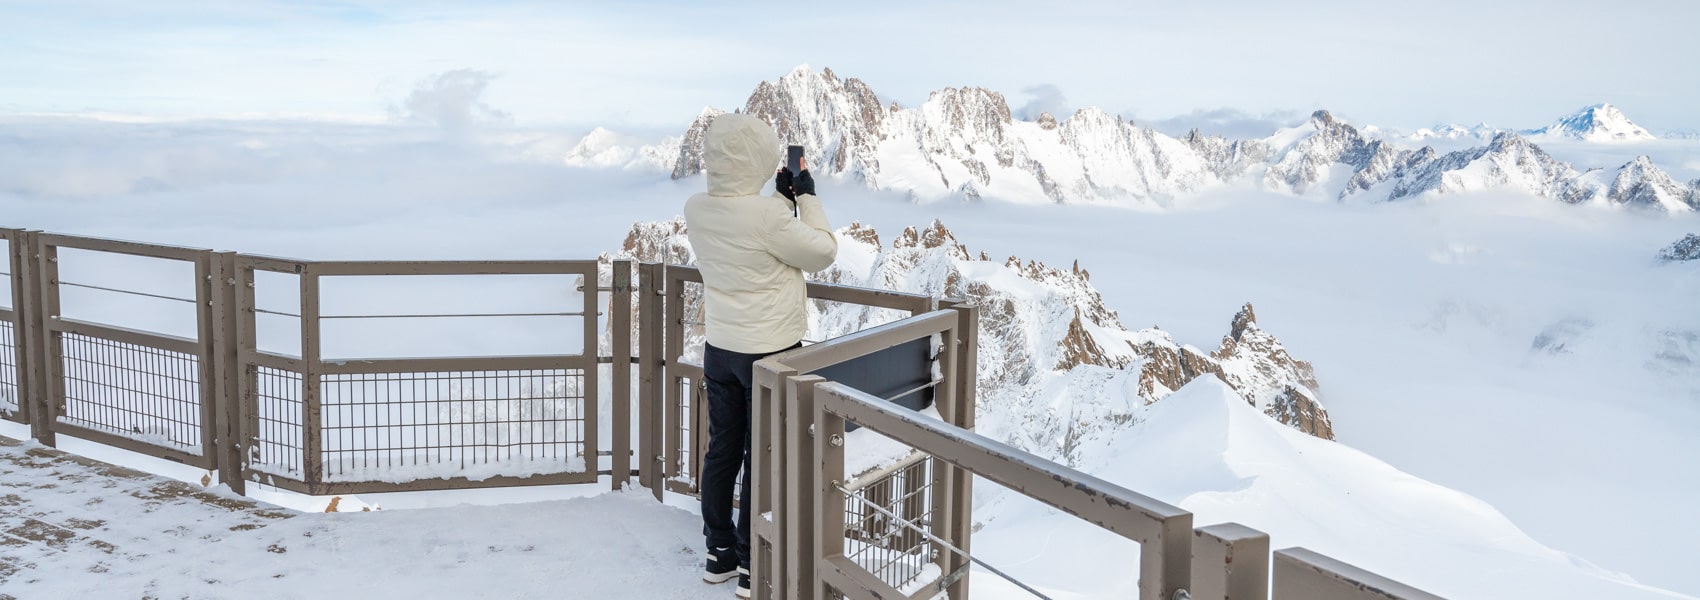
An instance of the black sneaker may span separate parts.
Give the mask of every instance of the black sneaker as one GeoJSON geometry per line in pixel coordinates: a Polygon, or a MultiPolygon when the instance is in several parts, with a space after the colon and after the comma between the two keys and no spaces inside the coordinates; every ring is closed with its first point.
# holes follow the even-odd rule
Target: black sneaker
{"type": "Polygon", "coordinates": [[[750,578],[747,570],[740,573],[737,587],[735,591],[736,597],[746,599],[751,598],[750,578]]]}
{"type": "Polygon", "coordinates": [[[708,583],[714,584],[723,583],[739,575],[739,568],[736,554],[731,547],[723,548],[710,548],[702,580],[708,583]]]}

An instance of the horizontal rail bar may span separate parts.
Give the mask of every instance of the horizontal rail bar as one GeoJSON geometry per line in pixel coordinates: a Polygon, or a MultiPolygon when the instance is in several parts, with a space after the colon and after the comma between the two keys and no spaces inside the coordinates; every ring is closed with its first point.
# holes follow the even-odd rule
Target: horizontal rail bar
{"type": "Polygon", "coordinates": [[[411,318],[479,318],[502,317],[579,317],[586,316],[585,312],[528,313],[468,313],[446,314],[389,314],[367,315],[321,315],[319,319],[388,319],[411,318]]]}
{"type": "Polygon", "coordinates": [[[202,346],[197,340],[186,338],[70,319],[61,318],[49,321],[49,329],[53,331],[83,335],[115,342],[131,344],[187,354],[198,355],[202,346]]]}
{"type": "Polygon", "coordinates": [[[1273,600],[1361,600],[1367,598],[1379,598],[1389,600],[1442,600],[1440,597],[1301,547],[1296,547],[1275,551],[1273,558],[1273,600]]]}
{"type": "Polygon", "coordinates": [[[909,455],[895,462],[869,471],[859,475],[850,475],[855,479],[844,486],[846,494],[858,490],[893,474],[900,470],[907,468],[925,460],[928,455],[921,452],[914,452],[909,455]]]}
{"type": "Polygon", "coordinates": [[[291,313],[280,311],[275,311],[256,308],[251,308],[252,312],[259,314],[267,314],[295,318],[300,318],[301,315],[295,313],[291,313]]]}
{"type": "Polygon", "coordinates": [[[206,255],[211,250],[130,241],[47,233],[42,233],[37,237],[43,246],[66,248],[193,262],[206,255]]]}
{"type": "Polygon", "coordinates": [[[149,443],[125,437],[108,432],[59,421],[53,425],[54,432],[92,442],[187,465],[210,470],[213,466],[211,457],[188,452],[178,449],[149,443]]]}
{"type": "Polygon", "coordinates": [[[816,400],[826,410],[1022,494],[1138,542],[1161,535],[1160,523],[1173,519],[1190,518],[1190,512],[1079,471],[1037,457],[981,435],[920,414],[837,382],[825,382],[816,387],[816,400]]]}
{"type": "MultiPolygon", "coordinates": [[[[925,295],[847,285],[815,282],[806,282],[806,296],[812,299],[841,302],[901,310],[908,310],[915,314],[926,312],[932,308],[932,297],[925,295]]],[[[667,265],[668,280],[682,282],[699,283],[703,282],[699,268],[685,265],[667,265]]]]}
{"type": "Polygon", "coordinates": [[[63,286],[89,289],[146,297],[168,300],[192,304],[196,304],[195,299],[190,299],[178,297],[105,287],[71,282],[60,280],[52,281],[52,283],[63,286]]]}
{"type": "Polygon", "coordinates": [[[6,306],[0,306],[0,320],[11,321],[15,320],[16,316],[16,312],[12,307],[6,306]]]}
{"type": "Polygon", "coordinates": [[[237,265],[239,269],[248,268],[263,271],[290,274],[299,274],[303,272],[309,261],[286,258],[257,255],[239,254],[237,258],[237,265]]]}
{"type": "Polygon", "coordinates": [[[764,360],[778,361],[789,368],[804,374],[855,358],[867,355],[951,329],[957,324],[959,317],[958,312],[946,310],[932,312],[853,333],[833,339],[830,344],[815,344],[780,354],[764,360]]]}
{"type": "Polygon", "coordinates": [[[813,282],[808,282],[806,295],[811,299],[846,303],[909,311],[913,314],[928,312],[932,307],[932,298],[928,296],[870,288],[813,282]]]}
{"type": "Polygon", "coordinates": [[[595,358],[582,355],[534,355],[526,356],[440,357],[365,359],[325,359],[321,361],[322,367],[314,371],[328,375],[351,374],[424,373],[481,371],[495,371],[581,369],[593,368],[595,358]]]}
{"type": "Polygon", "coordinates": [[[564,485],[596,483],[598,473],[588,472],[571,472],[525,477],[499,476],[476,480],[471,480],[463,477],[428,479],[420,479],[399,483],[374,481],[362,482],[323,482],[312,486],[314,495],[387,493],[396,492],[449,490],[550,485],[564,485]]]}
{"type": "Polygon", "coordinates": [[[421,275],[582,275],[595,276],[598,263],[592,260],[543,260],[539,261],[324,261],[307,263],[305,271],[322,276],[398,276],[421,275]]]}
{"type": "Polygon", "coordinates": [[[821,580],[839,591],[847,598],[877,598],[906,599],[908,596],[878,577],[866,578],[854,577],[854,573],[866,573],[867,571],[849,559],[840,555],[826,557],[819,562],[819,568],[821,580]]]}
{"type": "Polygon", "coordinates": [[[302,358],[271,353],[254,351],[244,351],[242,357],[243,363],[298,373],[303,370],[305,364],[302,358]]]}

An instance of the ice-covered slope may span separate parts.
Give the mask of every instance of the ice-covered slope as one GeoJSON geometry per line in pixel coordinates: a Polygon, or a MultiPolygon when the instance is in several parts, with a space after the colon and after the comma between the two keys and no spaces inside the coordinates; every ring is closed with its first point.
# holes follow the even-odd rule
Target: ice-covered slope
{"type": "Polygon", "coordinates": [[[1596,142],[1630,142],[1657,139],[1646,130],[1634,123],[1618,109],[1610,104],[1603,103],[1582,108],[1575,113],[1566,116],[1545,127],[1527,132],[1532,136],[1543,138],[1565,138],[1596,142]]]}
{"type": "MultiPolygon", "coordinates": [[[[1097,476],[1193,511],[1196,525],[1235,521],[1270,533],[1275,547],[1305,546],[1448,598],[1679,598],[1683,596],[1650,588],[1531,539],[1493,507],[1469,495],[1414,477],[1350,447],[1313,438],[1276,424],[1245,404],[1232,389],[1213,377],[1203,377],[1137,414],[1138,424],[1114,435],[1082,440],[1082,468],[1097,476]]],[[[1093,598],[1126,596],[1134,589],[1136,574],[1129,571],[1133,546],[1072,517],[1044,509],[997,488],[985,486],[975,512],[978,529],[974,542],[977,556],[1058,597],[1093,598]]]]}

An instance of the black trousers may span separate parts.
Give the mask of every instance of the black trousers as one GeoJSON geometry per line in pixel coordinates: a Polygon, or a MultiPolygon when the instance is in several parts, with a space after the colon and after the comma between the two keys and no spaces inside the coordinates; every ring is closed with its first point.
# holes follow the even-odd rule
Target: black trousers
{"type": "Polygon", "coordinates": [[[751,490],[750,475],[751,409],[753,364],[768,355],[800,347],[800,343],[789,348],[768,354],[745,354],[705,345],[704,364],[709,422],[709,440],[699,484],[706,545],[709,549],[735,547],[740,566],[749,567],[751,490]],[[737,521],[732,523],[734,481],[740,486],[737,521]]]}

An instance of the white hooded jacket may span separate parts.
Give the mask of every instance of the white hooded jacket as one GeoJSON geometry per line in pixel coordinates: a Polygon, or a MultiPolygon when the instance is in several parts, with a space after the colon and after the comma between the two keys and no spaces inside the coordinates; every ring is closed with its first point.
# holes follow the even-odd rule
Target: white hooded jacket
{"type": "Polygon", "coordinates": [[[791,201],[779,195],[758,195],[781,162],[782,149],[773,128],[755,116],[734,113],[717,116],[703,138],[708,193],[691,196],[684,209],[688,233],[706,288],[706,342],[718,348],[748,354],[766,354],[787,348],[799,342],[807,332],[806,293],[803,271],[813,272],[828,268],[836,258],[837,244],[818,197],[799,194],[794,215],[791,201]]]}

